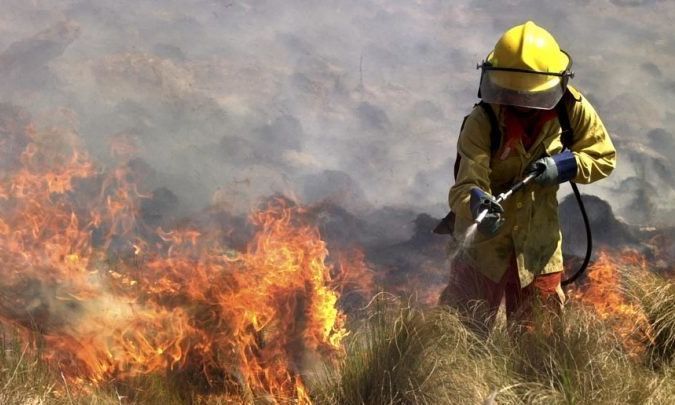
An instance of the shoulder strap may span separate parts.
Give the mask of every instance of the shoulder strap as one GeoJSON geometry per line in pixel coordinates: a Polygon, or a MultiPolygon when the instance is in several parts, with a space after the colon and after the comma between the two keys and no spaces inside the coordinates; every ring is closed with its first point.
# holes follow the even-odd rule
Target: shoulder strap
{"type": "Polygon", "coordinates": [[[575,103],[581,101],[581,94],[576,89],[568,87],[566,92],[556,106],[556,110],[561,128],[561,139],[562,143],[565,148],[572,148],[574,133],[570,121],[568,109],[575,103]]]}
{"type": "MultiPolygon", "coordinates": [[[[460,165],[461,155],[457,152],[453,170],[454,178],[456,181],[458,174],[460,165]]],[[[467,114],[463,119],[460,129],[460,134],[462,130],[463,131],[466,122],[468,118],[467,114]]]]}
{"type": "Polygon", "coordinates": [[[571,127],[569,116],[567,108],[566,96],[564,96],[556,106],[556,110],[558,118],[561,128],[561,140],[564,148],[570,148],[573,142],[573,131],[571,127]]]}
{"type": "Polygon", "coordinates": [[[498,120],[495,113],[490,104],[489,104],[482,101],[477,104],[483,109],[486,114],[489,120],[490,124],[490,148],[492,155],[498,150],[501,145],[501,139],[502,137],[498,120]]]}
{"type": "MultiPolygon", "coordinates": [[[[481,101],[475,105],[483,109],[488,118],[490,125],[490,148],[491,154],[494,154],[499,148],[501,144],[501,133],[498,121],[495,113],[491,106],[487,103],[481,101]]],[[[454,165],[454,178],[457,179],[461,157],[458,152],[454,165]]],[[[468,115],[464,117],[460,130],[460,133],[464,128],[468,115]]]]}

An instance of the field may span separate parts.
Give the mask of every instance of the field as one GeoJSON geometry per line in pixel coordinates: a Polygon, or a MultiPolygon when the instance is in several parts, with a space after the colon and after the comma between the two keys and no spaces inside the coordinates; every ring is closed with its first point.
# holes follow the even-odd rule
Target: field
{"type": "MultiPolygon", "coordinates": [[[[642,273],[638,276],[626,275],[622,290],[631,306],[635,305],[646,323],[627,335],[616,328],[625,314],[617,313],[601,317],[593,307],[573,301],[566,309],[562,318],[554,320],[548,327],[516,332],[501,322],[486,340],[477,336],[450,310],[418,306],[383,293],[376,296],[348,325],[352,333],[343,340],[347,350],[343,357],[328,363],[318,363],[305,367],[303,379],[307,388],[307,398],[298,400],[324,404],[462,404],[466,403],[503,404],[539,403],[554,404],[595,404],[599,403],[662,404],[672,403],[675,391],[675,284],[665,278],[642,273]]],[[[185,384],[185,375],[170,372],[148,375],[125,381],[110,381],[98,386],[70,386],[63,375],[39,359],[40,350],[25,346],[8,331],[3,337],[0,376],[0,402],[11,404],[105,404],[132,403],[162,404],[195,403],[214,404],[247,402],[258,403],[297,403],[298,399],[271,396],[243,385],[226,392],[185,384]]]]}

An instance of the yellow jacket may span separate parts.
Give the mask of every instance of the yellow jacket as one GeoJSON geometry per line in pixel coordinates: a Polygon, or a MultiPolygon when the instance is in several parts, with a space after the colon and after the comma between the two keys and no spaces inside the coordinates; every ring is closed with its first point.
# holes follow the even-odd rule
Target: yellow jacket
{"type": "MultiPolygon", "coordinates": [[[[503,203],[505,222],[496,235],[487,237],[479,232],[460,253],[459,259],[463,260],[492,280],[498,282],[506,271],[515,254],[521,286],[526,287],[536,275],[563,271],[560,227],[558,217],[557,186],[544,187],[537,184],[530,184],[503,203]]],[[[490,150],[490,121],[482,108],[476,106],[467,118],[459,137],[457,149],[461,158],[456,181],[450,190],[449,199],[450,208],[456,213],[455,235],[462,235],[473,222],[469,207],[469,191],[475,186],[495,196],[507,190],[515,180],[523,178],[523,172],[531,162],[543,156],[550,156],[562,151],[561,128],[557,118],[545,123],[530,149],[525,151],[522,143],[518,143],[505,159],[501,159],[501,150],[493,154],[490,150]]],[[[587,184],[608,176],[615,166],[616,152],[608,133],[591,104],[577,91],[570,86],[569,90],[575,101],[567,107],[574,140],[570,149],[574,152],[577,165],[576,183],[587,184]]],[[[499,105],[491,105],[504,133],[503,115],[499,105]]]]}

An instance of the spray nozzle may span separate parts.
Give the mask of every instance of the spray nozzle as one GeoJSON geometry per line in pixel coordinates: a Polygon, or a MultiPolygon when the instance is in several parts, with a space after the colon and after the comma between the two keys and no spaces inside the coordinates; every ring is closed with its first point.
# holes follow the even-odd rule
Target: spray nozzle
{"type": "Polygon", "coordinates": [[[541,174],[541,170],[537,170],[529,174],[522,180],[513,185],[510,189],[503,193],[502,193],[493,201],[488,202],[489,205],[481,211],[474,221],[475,224],[480,224],[485,218],[494,204],[498,205],[509,198],[512,194],[521,189],[540,174],[541,174]]]}

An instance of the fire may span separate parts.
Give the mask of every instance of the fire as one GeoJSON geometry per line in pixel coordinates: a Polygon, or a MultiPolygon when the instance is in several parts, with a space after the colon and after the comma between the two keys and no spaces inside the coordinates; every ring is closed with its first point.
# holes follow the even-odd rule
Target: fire
{"type": "MultiPolygon", "coordinates": [[[[277,198],[249,217],[256,232],[246,249],[234,249],[227,244],[229,230],[186,227],[171,229],[148,229],[139,216],[140,202],[149,195],[142,192],[133,172],[124,164],[107,172],[100,170],[73,142],[65,141],[57,148],[46,144],[37,130],[24,131],[29,143],[21,157],[20,168],[4,173],[0,181],[0,258],[5,265],[0,269],[0,321],[40,347],[45,360],[75,385],[100,384],[150,373],[191,373],[220,391],[238,394],[250,401],[261,395],[310,403],[301,374],[305,357],[314,354],[329,360],[341,356],[345,316],[338,307],[340,285],[336,280],[364,268],[362,256],[341,262],[337,269],[327,263],[328,250],[316,227],[303,220],[304,209],[277,198]]],[[[114,153],[121,155],[132,153],[117,141],[114,153]]]]}
{"type": "Polygon", "coordinates": [[[621,253],[600,252],[596,261],[591,264],[588,269],[588,282],[580,287],[574,288],[570,293],[571,298],[594,309],[599,318],[610,323],[616,332],[621,338],[626,349],[631,353],[635,355],[641,354],[645,347],[644,342],[650,338],[650,330],[648,322],[641,308],[635,303],[630,301],[622,291],[622,271],[647,272],[647,261],[641,254],[631,250],[627,250],[621,253]]]}
{"type": "Polygon", "coordinates": [[[347,290],[357,292],[366,297],[372,297],[376,292],[376,288],[375,273],[366,264],[366,256],[363,250],[358,248],[353,248],[348,251],[337,255],[337,269],[336,276],[339,277],[339,285],[342,291],[347,290]]]}

